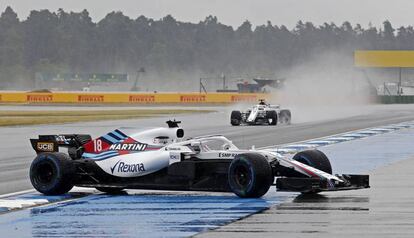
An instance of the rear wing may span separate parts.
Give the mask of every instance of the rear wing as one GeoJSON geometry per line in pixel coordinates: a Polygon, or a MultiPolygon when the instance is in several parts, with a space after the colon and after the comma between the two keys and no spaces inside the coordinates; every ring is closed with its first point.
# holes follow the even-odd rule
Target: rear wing
{"type": "Polygon", "coordinates": [[[86,143],[92,140],[91,136],[86,134],[64,134],[62,135],[39,135],[37,139],[30,139],[31,144],[36,153],[49,152],[58,152],[60,147],[66,147],[68,148],[73,147],[77,149],[86,143]]]}

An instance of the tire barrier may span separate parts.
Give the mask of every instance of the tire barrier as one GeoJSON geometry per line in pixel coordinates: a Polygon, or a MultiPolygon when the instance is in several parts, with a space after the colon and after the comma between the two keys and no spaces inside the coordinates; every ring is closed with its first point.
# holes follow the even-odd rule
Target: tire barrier
{"type": "Polygon", "coordinates": [[[185,93],[127,93],[91,92],[18,92],[2,91],[4,92],[0,92],[0,103],[17,103],[40,104],[58,103],[65,104],[140,104],[227,104],[245,102],[256,102],[260,99],[269,99],[271,95],[260,93],[185,93]]]}

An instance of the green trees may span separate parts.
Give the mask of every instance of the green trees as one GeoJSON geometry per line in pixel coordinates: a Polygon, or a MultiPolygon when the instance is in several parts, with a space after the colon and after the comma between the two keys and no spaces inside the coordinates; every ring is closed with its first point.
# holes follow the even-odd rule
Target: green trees
{"type": "Polygon", "coordinates": [[[7,7],[0,15],[0,87],[7,87],[12,84],[28,87],[32,86],[35,72],[77,72],[81,73],[98,72],[129,73],[133,77],[139,68],[144,67],[148,73],[156,72],[160,75],[168,76],[172,73],[180,72],[183,76],[188,72],[207,75],[218,75],[222,73],[238,75],[248,74],[255,75],[274,73],[307,61],[322,51],[347,52],[348,56],[354,49],[414,49],[414,30],[411,26],[394,29],[389,21],[385,21],[380,29],[371,26],[365,29],[358,25],[352,26],[348,21],[339,26],[332,23],[327,23],[317,26],[309,22],[299,21],[294,29],[289,30],[283,25],[273,25],[271,22],[255,27],[247,20],[236,28],[221,24],[215,16],[209,16],[198,23],[180,22],[170,15],[158,20],[149,19],[143,15],[134,20],[118,12],[112,12],[98,22],[93,22],[87,10],[80,12],[65,12],[62,8],[53,13],[47,10],[32,11],[27,19],[21,21],[11,8],[7,7]]]}
{"type": "Polygon", "coordinates": [[[24,76],[26,72],[23,66],[24,42],[23,34],[22,25],[17,17],[17,14],[8,6],[5,11],[1,14],[0,21],[0,80],[0,88],[5,87],[12,83],[16,80],[24,76]]]}
{"type": "Polygon", "coordinates": [[[57,15],[57,22],[56,31],[54,36],[56,39],[56,51],[55,53],[58,61],[66,71],[75,72],[81,72],[88,71],[90,68],[97,67],[92,63],[96,60],[92,57],[97,49],[97,45],[98,38],[96,34],[96,25],[89,16],[89,13],[85,10],[79,13],[72,13],[74,12],[67,13],[60,9],[59,8],[57,15]]]}

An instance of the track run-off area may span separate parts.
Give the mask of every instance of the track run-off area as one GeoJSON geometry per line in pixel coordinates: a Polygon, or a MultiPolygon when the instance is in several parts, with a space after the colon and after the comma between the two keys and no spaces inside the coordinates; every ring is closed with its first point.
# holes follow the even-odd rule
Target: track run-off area
{"type": "MultiPolygon", "coordinates": [[[[378,216],[377,208],[384,203],[373,203],[380,197],[386,197],[387,189],[379,190],[375,187],[384,187],[377,174],[389,166],[409,161],[414,157],[414,147],[412,143],[414,136],[414,105],[374,105],[363,111],[333,118],[321,118],[313,120],[303,120],[296,118],[293,110],[293,125],[267,126],[249,126],[231,127],[229,121],[229,108],[213,107],[216,112],[204,114],[178,115],[174,118],[181,120],[187,137],[211,134],[223,134],[241,148],[249,148],[253,145],[257,148],[266,147],[285,153],[316,147],[326,153],[330,159],[335,173],[369,173],[373,182],[372,189],[329,193],[310,198],[304,198],[294,193],[284,193],[276,192],[273,187],[262,199],[241,199],[232,194],[222,193],[151,191],[129,190],[127,194],[114,196],[103,194],[91,189],[74,189],[69,195],[47,197],[30,190],[19,194],[7,194],[32,189],[27,176],[30,164],[35,155],[30,146],[29,139],[41,134],[88,133],[94,137],[119,127],[134,127],[163,126],[168,117],[146,119],[76,123],[71,124],[13,127],[0,127],[1,150],[5,152],[0,158],[0,191],[3,195],[0,199],[0,228],[7,237],[179,237],[198,235],[215,237],[221,235],[238,237],[242,236],[272,237],[277,233],[284,237],[330,237],[339,229],[346,229],[347,224],[331,217],[341,217],[349,222],[355,217],[354,222],[379,227],[375,220],[368,222],[371,212],[373,218],[378,216]]],[[[398,236],[404,236],[413,231],[412,216],[401,216],[406,220],[388,224],[389,231],[399,228],[398,236]]],[[[414,214],[414,203],[406,204],[406,213],[414,214]]],[[[348,232],[348,237],[363,234],[365,229],[359,229],[357,233],[348,232]]],[[[389,211],[390,219],[399,217],[393,211],[389,211]]],[[[409,187],[406,192],[414,195],[409,187]]],[[[399,173],[395,170],[394,177],[399,173]]],[[[376,233],[371,231],[372,237],[376,233]]]]}

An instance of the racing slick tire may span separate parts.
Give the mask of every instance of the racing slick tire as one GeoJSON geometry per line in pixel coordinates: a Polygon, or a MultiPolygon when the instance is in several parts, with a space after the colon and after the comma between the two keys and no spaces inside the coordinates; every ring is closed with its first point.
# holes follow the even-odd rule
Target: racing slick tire
{"type": "Polygon", "coordinates": [[[107,187],[96,187],[97,190],[108,194],[122,194],[123,192],[123,188],[107,187]]]}
{"type": "Polygon", "coordinates": [[[270,125],[277,125],[278,118],[277,113],[278,112],[271,110],[273,111],[267,111],[266,116],[266,117],[268,120],[269,126],[270,125]],[[270,118],[271,121],[269,121],[270,118]]]}
{"type": "MultiPolygon", "coordinates": [[[[296,154],[293,158],[293,159],[310,166],[325,172],[329,174],[332,174],[332,167],[329,160],[325,154],[321,151],[314,149],[316,150],[310,150],[302,151],[296,154]]],[[[302,194],[309,194],[307,195],[316,194],[320,192],[321,191],[316,190],[314,191],[306,192],[302,192],[302,194]]]]}
{"type": "Polygon", "coordinates": [[[64,194],[68,192],[74,187],[73,180],[75,173],[75,166],[70,158],[67,154],[55,152],[53,153],[40,153],[33,161],[30,168],[30,179],[33,186],[37,191],[46,195],[59,195],[64,194]]]}
{"type": "Polygon", "coordinates": [[[240,125],[242,120],[242,116],[240,111],[232,111],[231,116],[231,125],[234,126],[238,126],[240,125]]]}
{"type": "Polygon", "coordinates": [[[274,180],[271,167],[269,163],[265,157],[259,154],[251,153],[237,155],[232,161],[229,167],[228,172],[228,182],[231,190],[238,196],[244,198],[257,198],[262,196],[267,193],[274,180]]]}
{"type": "Polygon", "coordinates": [[[332,174],[332,167],[329,160],[325,154],[322,151],[314,149],[316,150],[308,150],[302,151],[294,155],[293,159],[302,163],[308,165],[317,169],[325,172],[329,174],[332,174]]]}
{"type": "Polygon", "coordinates": [[[281,124],[283,124],[290,125],[291,123],[291,112],[288,110],[281,110],[279,116],[279,120],[281,124]]]}

